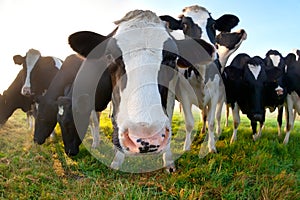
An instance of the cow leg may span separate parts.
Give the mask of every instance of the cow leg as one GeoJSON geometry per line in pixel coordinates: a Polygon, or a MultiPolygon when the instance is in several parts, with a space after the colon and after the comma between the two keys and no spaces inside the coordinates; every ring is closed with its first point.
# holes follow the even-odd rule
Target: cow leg
{"type": "Polygon", "coordinates": [[[221,118],[222,110],[224,102],[225,99],[223,98],[218,102],[216,110],[216,119],[217,121],[216,134],[217,137],[218,139],[221,134],[221,118]]]}
{"type": "Polygon", "coordinates": [[[217,102],[214,101],[214,99],[212,99],[212,103],[208,106],[208,138],[208,144],[209,152],[212,153],[216,153],[217,151],[215,145],[214,125],[215,121],[216,107],[217,102]]]}
{"type": "Polygon", "coordinates": [[[204,134],[206,131],[207,115],[207,109],[205,105],[204,108],[202,110],[202,120],[203,124],[201,129],[201,133],[204,134]]]}
{"type": "Polygon", "coordinates": [[[278,109],[277,121],[278,125],[278,135],[280,138],[281,134],[282,120],[283,110],[283,106],[280,106],[278,109]]]}
{"type": "Polygon", "coordinates": [[[240,123],[239,107],[236,102],[233,109],[232,108],[232,113],[234,125],[234,128],[232,136],[230,142],[230,144],[234,143],[237,139],[237,130],[240,123]]]}
{"type": "Polygon", "coordinates": [[[255,141],[260,137],[259,132],[257,135],[257,122],[253,120],[251,120],[251,124],[252,130],[253,135],[252,136],[254,141],[255,141]]]}
{"type": "Polygon", "coordinates": [[[163,155],[163,157],[164,167],[165,167],[167,172],[170,173],[175,172],[176,169],[175,166],[173,158],[171,149],[170,144],[170,142],[167,147],[166,151],[163,155]]]}
{"type": "Polygon", "coordinates": [[[225,127],[228,127],[228,123],[229,113],[229,107],[231,107],[227,104],[226,103],[225,117],[225,127]]]}
{"type": "MultiPolygon", "coordinates": [[[[255,139],[253,140],[255,141],[261,137],[262,135],[262,131],[264,126],[264,122],[260,122],[260,125],[258,133],[255,135],[253,135],[255,139]]],[[[255,121],[255,131],[256,129],[256,124],[257,124],[255,121]]],[[[253,126],[252,129],[253,131],[253,126]]]]}
{"type": "Polygon", "coordinates": [[[194,119],[192,114],[191,105],[186,101],[184,101],[183,105],[182,103],[182,107],[184,114],[185,122],[186,132],[186,136],[183,149],[185,151],[190,150],[191,142],[191,133],[194,127],[194,119]]]}
{"type": "Polygon", "coordinates": [[[91,111],[90,120],[90,125],[91,133],[93,137],[93,139],[92,148],[96,148],[98,147],[100,142],[99,127],[99,121],[100,115],[98,116],[95,110],[93,110],[91,111]]]}
{"type": "Polygon", "coordinates": [[[117,149],[115,149],[115,156],[110,166],[112,168],[117,170],[121,168],[120,167],[124,161],[125,159],[125,154],[117,149]]]}
{"type": "Polygon", "coordinates": [[[287,95],[287,100],[286,117],[287,120],[286,125],[286,134],[284,139],[283,144],[287,144],[289,140],[290,133],[294,126],[294,120],[295,118],[293,110],[294,104],[293,100],[291,96],[292,95],[287,95]]]}

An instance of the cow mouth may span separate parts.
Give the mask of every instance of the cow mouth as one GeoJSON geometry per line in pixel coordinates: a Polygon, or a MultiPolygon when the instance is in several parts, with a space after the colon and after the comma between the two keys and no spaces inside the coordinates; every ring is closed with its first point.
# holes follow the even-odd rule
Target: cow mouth
{"type": "Polygon", "coordinates": [[[276,88],[275,90],[278,96],[280,96],[284,94],[284,92],[282,88],[280,87],[276,88]]]}
{"type": "Polygon", "coordinates": [[[120,140],[120,142],[121,146],[124,152],[124,153],[134,155],[134,154],[155,153],[159,153],[165,150],[165,149],[168,145],[170,141],[170,130],[169,128],[165,128],[160,131],[154,135],[153,135],[149,137],[141,137],[134,135],[130,134],[130,133],[127,128],[121,135],[120,140]]]}

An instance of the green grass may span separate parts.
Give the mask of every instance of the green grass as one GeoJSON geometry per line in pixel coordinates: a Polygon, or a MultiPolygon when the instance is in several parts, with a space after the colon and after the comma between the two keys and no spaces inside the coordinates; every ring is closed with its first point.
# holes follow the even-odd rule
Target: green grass
{"type": "MultiPolygon", "coordinates": [[[[33,133],[27,127],[24,113],[17,111],[0,130],[0,199],[137,199],[261,199],[300,199],[300,123],[296,122],[295,128],[292,133],[288,145],[282,145],[283,137],[277,138],[277,127],[275,119],[268,119],[261,139],[256,142],[252,142],[249,122],[244,116],[238,132],[238,140],[233,145],[229,145],[232,132],[232,118],[229,127],[224,127],[223,132],[217,143],[218,153],[208,155],[201,159],[199,155],[200,146],[205,137],[195,130],[195,138],[191,151],[184,153],[176,162],[177,171],[172,174],[168,174],[162,169],[150,173],[135,174],[122,172],[111,169],[99,161],[82,145],[80,152],[77,156],[71,159],[64,154],[63,146],[60,134],[55,138],[49,138],[46,143],[40,146],[33,143],[33,133]]],[[[111,128],[106,114],[102,114],[101,128],[109,138],[111,128]]],[[[177,115],[173,127],[174,133],[179,133],[183,129],[182,116],[177,115]]],[[[182,148],[180,143],[177,148],[182,148]]]]}

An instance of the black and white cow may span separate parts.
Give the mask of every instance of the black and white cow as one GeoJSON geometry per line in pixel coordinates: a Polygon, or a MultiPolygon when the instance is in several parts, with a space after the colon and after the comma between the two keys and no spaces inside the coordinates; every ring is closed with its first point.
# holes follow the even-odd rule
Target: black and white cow
{"type": "MultiPolygon", "coordinates": [[[[34,142],[41,144],[45,143],[46,138],[50,136],[56,125],[57,121],[57,114],[58,110],[57,106],[56,101],[59,96],[63,96],[66,87],[72,84],[81,65],[84,59],[75,54],[72,54],[66,58],[63,64],[51,83],[46,93],[42,96],[38,96],[35,101],[36,101],[38,105],[34,134],[34,142]]],[[[71,152],[69,149],[65,152],[71,152]]]]}
{"type": "Polygon", "coordinates": [[[283,71],[277,68],[272,67],[268,68],[265,64],[265,61],[261,58],[257,56],[252,58],[246,54],[238,54],[233,60],[229,66],[224,69],[223,78],[226,90],[227,103],[231,106],[233,115],[234,127],[233,133],[231,139],[232,144],[237,138],[237,129],[240,122],[239,109],[250,119],[253,135],[253,139],[255,140],[259,138],[265,121],[265,111],[266,107],[273,107],[277,102],[281,102],[284,98],[283,93],[283,88],[279,86],[278,82],[283,76],[283,71]],[[256,127],[258,122],[261,124],[258,133],[256,127]]]}
{"type": "Polygon", "coordinates": [[[32,109],[33,100],[36,95],[41,95],[48,87],[52,79],[55,75],[59,69],[61,65],[61,61],[54,57],[42,57],[39,51],[31,49],[26,53],[26,56],[14,55],[13,59],[15,63],[24,66],[22,68],[13,82],[0,98],[0,124],[3,125],[16,109],[21,108],[25,112],[30,112],[32,109]]]}
{"type": "MultiPolygon", "coordinates": [[[[181,29],[187,38],[201,38],[215,46],[217,54],[214,61],[207,65],[198,65],[193,73],[189,73],[188,79],[195,91],[198,98],[198,102],[192,102],[190,99],[189,94],[185,94],[185,97],[182,103],[185,115],[187,136],[184,148],[186,150],[190,149],[191,142],[190,135],[194,125],[193,118],[191,111],[191,105],[193,104],[199,107],[203,113],[203,127],[201,132],[206,132],[206,120],[208,123],[208,144],[209,152],[216,152],[214,133],[214,121],[216,115],[217,121],[217,135],[221,135],[221,115],[222,107],[225,101],[225,90],[220,73],[224,68],[229,56],[238,49],[242,42],[246,39],[247,35],[244,30],[240,30],[234,33],[230,33],[231,29],[238,24],[239,20],[236,16],[227,14],[216,20],[213,19],[206,8],[195,5],[183,9],[183,12],[179,20],[177,20],[169,16],[161,16],[161,19],[167,21],[169,24],[169,28],[174,30],[181,29]],[[216,31],[222,31],[216,38],[216,31]]],[[[184,70],[183,73],[187,74],[184,70]]]]}
{"type": "Polygon", "coordinates": [[[13,58],[15,64],[22,65],[24,70],[25,78],[23,86],[21,92],[21,94],[26,96],[39,95],[43,93],[49,86],[52,80],[52,79],[60,68],[62,64],[61,60],[55,57],[43,57],[39,51],[34,49],[29,49],[29,50],[24,57],[20,55],[15,55],[13,58]]]}
{"type": "MultiPolygon", "coordinates": [[[[183,40],[179,41],[174,39],[169,33],[164,22],[162,22],[156,14],[150,11],[135,10],[128,13],[120,20],[115,22],[118,27],[116,32],[108,42],[105,55],[100,58],[98,71],[107,66],[111,74],[113,89],[112,95],[113,111],[112,120],[114,131],[113,138],[113,142],[118,149],[114,160],[110,166],[114,168],[119,168],[123,161],[126,155],[134,155],[164,152],[164,166],[168,167],[170,171],[174,171],[174,162],[171,155],[170,144],[172,132],[171,125],[175,96],[171,91],[175,91],[175,86],[178,76],[176,68],[176,63],[180,51],[181,56],[193,64],[198,63],[206,63],[211,62],[213,52],[213,47],[201,40],[198,40],[199,44],[195,45],[194,51],[191,53],[187,47],[196,41],[183,40]],[[207,50],[203,50],[203,45],[207,50]]],[[[75,52],[90,44],[87,42],[78,42],[70,42],[71,46],[75,52]]],[[[73,88],[80,87],[89,88],[90,84],[84,86],[86,77],[82,77],[82,84],[73,88]]],[[[87,33],[81,41],[86,41],[89,36],[87,33]]],[[[77,36],[75,32],[70,38],[77,36]]]]}
{"type": "MultiPolygon", "coordinates": [[[[65,90],[72,84],[85,58],[72,54],[66,58],[60,70],[54,78],[44,96],[39,96],[36,100],[38,104],[38,108],[34,133],[34,141],[39,144],[43,144],[50,135],[58,122],[61,126],[62,133],[65,151],[67,155],[73,156],[78,154],[81,141],[75,128],[73,117],[71,119],[69,114],[73,111],[68,109],[72,106],[71,102],[65,99],[69,99],[65,94],[65,90]],[[58,104],[66,109],[64,117],[59,115],[59,122],[57,119],[58,109],[58,104]],[[60,102],[56,100],[60,97],[60,102]]],[[[99,83],[99,85],[102,93],[98,92],[95,96],[99,99],[95,108],[99,111],[104,110],[111,98],[111,93],[110,78],[107,74],[99,83]]],[[[89,35],[88,41],[90,42],[89,45],[93,43],[97,44],[111,37],[111,34],[104,36],[91,32],[83,31],[73,37],[70,41],[76,43],[78,35],[87,34],[89,35]]],[[[79,53],[84,55],[89,53],[90,49],[92,49],[96,46],[90,46],[77,49],[79,53]]],[[[93,129],[96,133],[98,131],[93,129]]],[[[89,118],[88,114],[87,118],[89,118]]]]}
{"type": "Polygon", "coordinates": [[[293,129],[296,116],[296,113],[300,114],[300,81],[299,83],[300,77],[300,60],[299,58],[300,54],[300,50],[296,50],[292,53],[290,53],[285,57],[286,69],[286,83],[288,91],[287,100],[287,115],[286,134],[283,143],[286,144],[290,141],[289,140],[290,134],[293,129]]]}
{"type": "MultiPolygon", "coordinates": [[[[272,74],[272,75],[278,76],[279,77],[277,78],[273,79],[276,81],[272,82],[268,82],[265,86],[265,97],[266,95],[265,102],[265,108],[269,108],[270,112],[274,112],[277,107],[278,109],[278,114],[277,118],[278,126],[278,135],[281,136],[282,118],[284,104],[287,96],[287,87],[285,79],[285,66],[286,66],[284,58],[277,50],[269,50],[266,54],[265,58],[264,59],[267,71],[272,70],[272,74]],[[280,76],[277,74],[282,74],[280,76]]],[[[267,73],[271,76],[271,73],[267,73]]],[[[273,78],[269,77],[269,80],[273,78]]]]}
{"type": "MultiPolygon", "coordinates": [[[[59,96],[56,102],[56,103],[58,107],[57,118],[57,120],[61,128],[62,136],[65,149],[65,152],[69,155],[73,156],[77,154],[79,151],[79,147],[82,141],[78,134],[74,121],[73,117],[72,106],[72,86],[67,86],[65,90],[64,96],[59,96]]],[[[90,118],[90,127],[93,138],[92,148],[96,148],[99,144],[100,140],[99,133],[99,114],[94,110],[92,110],[90,118]]],[[[110,100],[109,98],[108,101],[110,100]]]]}

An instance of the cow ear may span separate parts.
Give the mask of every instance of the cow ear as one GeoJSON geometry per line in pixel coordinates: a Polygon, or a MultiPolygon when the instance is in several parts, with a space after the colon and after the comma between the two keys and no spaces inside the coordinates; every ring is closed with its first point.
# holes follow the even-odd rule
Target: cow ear
{"type": "Polygon", "coordinates": [[[177,20],[174,18],[168,15],[162,15],[164,16],[159,16],[161,20],[167,22],[167,25],[169,29],[174,30],[182,30],[183,28],[182,24],[182,20],[177,20]]]}
{"type": "Polygon", "coordinates": [[[23,57],[20,55],[17,55],[13,56],[14,63],[20,65],[22,65],[24,63],[25,59],[25,57],[23,57]]]}
{"type": "Polygon", "coordinates": [[[69,35],[68,41],[71,48],[76,52],[85,57],[98,45],[106,39],[106,36],[101,35],[97,33],[88,31],[82,31],[71,34],[70,37],[69,35]]]}
{"type": "Polygon", "coordinates": [[[188,64],[194,65],[196,64],[200,64],[202,65],[207,64],[213,61],[213,56],[214,58],[215,51],[214,47],[210,44],[201,39],[186,39],[182,40],[178,40],[176,41],[179,53],[179,58],[178,63],[183,64],[178,66],[183,67],[190,67],[184,65],[188,64]]]}
{"type": "Polygon", "coordinates": [[[215,29],[222,32],[231,32],[231,29],[235,27],[239,22],[239,18],[234,15],[228,14],[226,14],[222,16],[218,19],[214,21],[216,22],[215,25],[215,29]]]}

